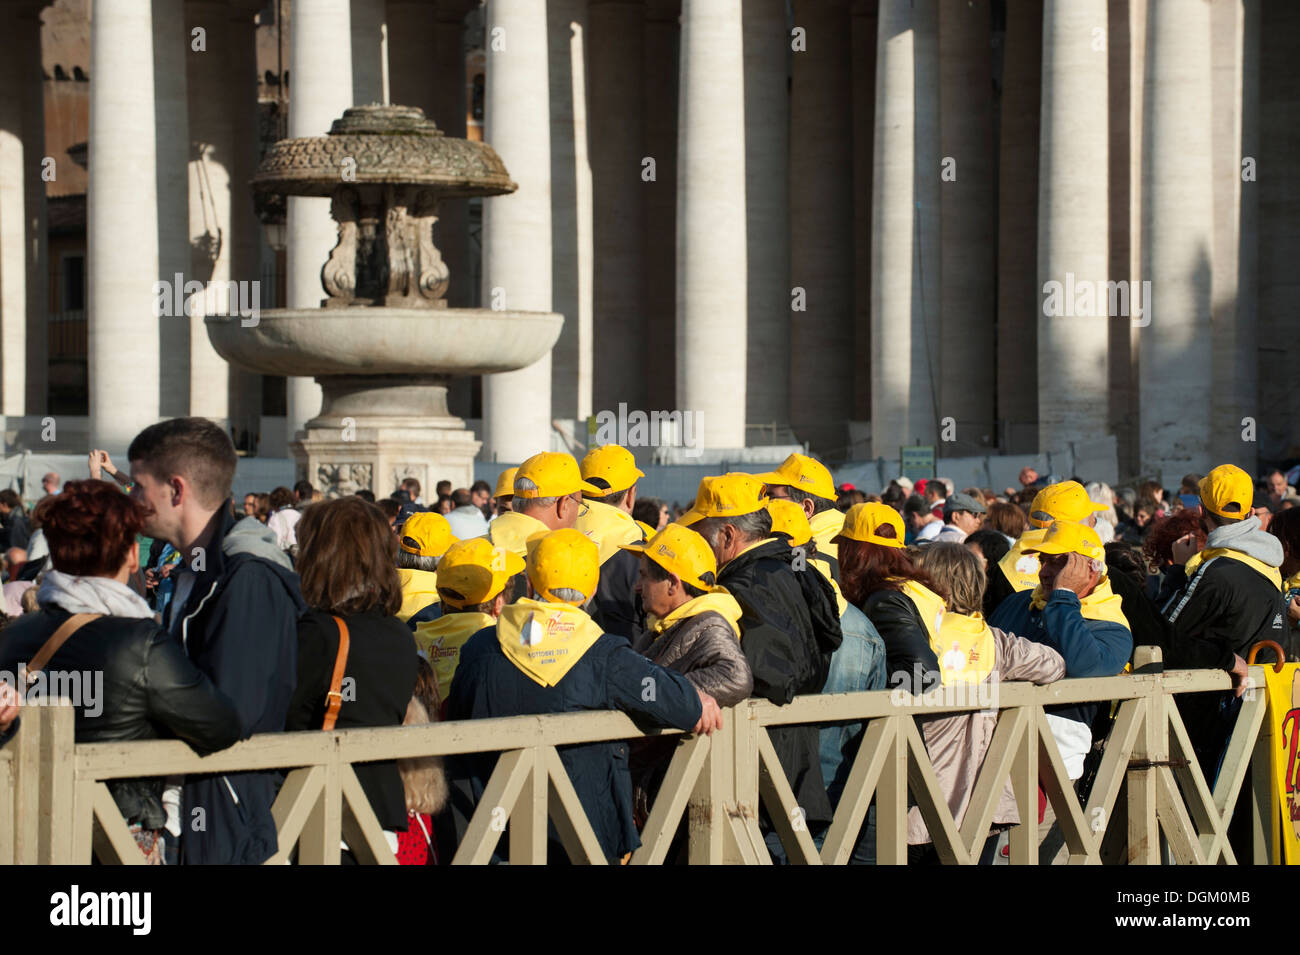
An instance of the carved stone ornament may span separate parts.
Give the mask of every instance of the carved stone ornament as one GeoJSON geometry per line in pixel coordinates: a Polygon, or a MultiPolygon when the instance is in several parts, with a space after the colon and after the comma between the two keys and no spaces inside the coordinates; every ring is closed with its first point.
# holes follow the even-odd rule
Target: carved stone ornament
{"type": "Polygon", "coordinates": [[[320,463],[317,467],[315,484],[322,489],[326,496],[331,498],[351,495],[362,489],[373,489],[372,484],[373,466],[369,463],[320,463]]]}

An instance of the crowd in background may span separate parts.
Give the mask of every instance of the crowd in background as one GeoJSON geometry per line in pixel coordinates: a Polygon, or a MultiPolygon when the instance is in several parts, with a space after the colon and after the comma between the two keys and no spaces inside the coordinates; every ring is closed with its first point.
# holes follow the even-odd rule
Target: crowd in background
{"type": "MultiPolygon", "coordinates": [[[[1150,481],[1126,488],[1022,470],[1018,489],[958,488],[949,480],[897,478],[875,495],[835,481],[820,461],[795,453],[772,472],[708,476],[688,503],[644,497],[634,455],[615,444],[593,449],[584,458],[544,451],[488,482],[425,489],[411,477],[382,499],[369,490],[327,500],[308,481],[231,499],[236,455],[227,435],[204,419],[175,419],[147,428],[132,443],[125,472],[104,451],[91,451],[88,478],[66,482],[49,473],[30,513],[14,490],[0,491],[5,627],[0,634],[0,671],[103,673],[100,711],[77,710],[78,741],[180,738],[206,753],[257,733],[377,726],[599,709],[624,709],[643,723],[708,734],[721,727],[724,709],[752,696],[783,705],[801,694],[900,689],[916,695],[961,686],[1116,675],[1130,667],[1135,646],[1159,646],[1168,666],[1222,668],[1236,690],[1178,701],[1201,765],[1212,778],[1246,684],[1246,656],[1258,641],[1273,640],[1288,659],[1300,659],[1300,514],[1295,469],[1253,478],[1229,464],[1184,477],[1176,490],[1150,481]]],[[[263,862],[279,851],[271,807],[284,776],[268,770],[217,775],[116,780],[109,789],[150,862],[263,862]],[[203,808],[204,828],[186,825],[203,808]]],[[[449,862],[493,773],[495,754],[359,763],[356,775],[398,860],[416,865],[449,862]]],[[[633,852],[676,742],[670,737],[563,747],[560,754],[603,851],[614,862],[633,852]]],[[[823,839],[863,738],[863,724],[771,727],[771,741],[815,840],[823,839]]],[[[997,717],[959,713],[917,718],[933,767],[959,827],[997,717]]],[[[1065,771],[1085,796],[1111,726],[1109,706],[1053,706],[1047,715],[1065,771]]],[[[980,856],[991,863],[1021,815],[1008,783],[980,856]]],[[[919,809],[908,818],[909,862],[938,859],[919,809]]],[[[0,742],[21,726],[16,688],[0,683],[0,742]]],[[[875,861],[874,803],[852,854],[855,862],[875,861]]],[[[1050,808],[1038,818],[1044,861],[1056,857],[1050,808]]],[[[759,822],[774,860],[786,854],[766,813],[759,822]]]]}

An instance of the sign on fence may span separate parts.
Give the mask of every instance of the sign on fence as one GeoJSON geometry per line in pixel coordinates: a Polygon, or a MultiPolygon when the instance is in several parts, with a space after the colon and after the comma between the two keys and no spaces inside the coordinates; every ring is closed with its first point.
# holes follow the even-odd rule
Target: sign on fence
{"type": "Polygon", "coordinates": [[[1273,864],[1300,865],[1300,771],[1300,752],[1296,749],[1300,734],[1300,664],[1285,664],[1278,673],[1270,666],[1265,668],[1268,698],[1268,718],[1273,735],[1270,760],[1272,782],[1273,864]]]}

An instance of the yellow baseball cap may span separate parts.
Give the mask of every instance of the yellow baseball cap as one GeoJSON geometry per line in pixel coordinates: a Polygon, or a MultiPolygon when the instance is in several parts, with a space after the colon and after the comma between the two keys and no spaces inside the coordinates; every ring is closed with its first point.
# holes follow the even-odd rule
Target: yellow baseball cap
{"type": "Polygon", "coordinates": [[[1108,510],[1107,505],[1093,502],[1082,485],[1075,481],[1067,481],[1047,486],[1037,493],[1032,502],[1028,519],[1033,527],[1046,528],[1055,521],[1082,522],[1095,512],[1108,510]]]}
{"type": "Polygon", "coordinates": [[[706,518],[746,515],[764,509],[766,502],[766,494],[763,480],[754,475],[741,472],[731,472],[725,475],[705,477],[701,480],[695,501],[691,509],[678,518],[678,523],[688,526],[706,518]]]}
{"type": "Polygon", "coordinates": [[[601,489],[582,480],[578,464],[572,455],[562,452],[542,452],[527,459],[520,465],[514,478],[514,496],[522,498],[540,498],[563,497],[579,492],[601,497],[604,493],[601,489]],[[520,488],[520,482],[529,481],[532,486],[526,489],[520,488]]]}
{"type": "Polygon", "coordinates": [[[511,467],[503,471],[499,476],[493,496],[497,499],[514,495],[513,483],[519,467],[511,467]]]}
{"type": "Polygon", "coordinates": [[[449,523],[443,515],[435,512],[415,512],[409,516],[401,528],[400,549],[407,553],[423,557],[441,557],[458,539],[453,536],[449,523]]]}
{"type": "Polygon", "coordinates": [[[839,534],[832,538],[832,542],[843,540],[850,540],[900,548],[905,547],[905,530],[901,516],[893,507],[879,502],[866,502],[853,505],[846,514],[843,526],[839,534]],[[878,528],[886,525],[894,527],[896,537],[892,538],[881,536],[876,533],[878,528]]]}
{"type": "Polygon", "coordinates": [[[1092,528],[1076,522],[1059,520],[1051,525],[1041,542],[1024,548],[1023,553],[1061,554],[1076,553],[1084,557],[1105,560],[1104,547],[1096,531],[1092,528]]]}
{"type": "Polygon", "coordinates": [[[579,531],[571,528],[563,528],[530,537],[527,543],[528,553],[526,564],[527,574],[535,592],[544,600],[574,604],[584,603],[595,594],[599,578],[599,552],[596,544],[579,531]],[[578,600],[564,599],[553,592],[562,588],[573,589],[583,596],[578,600]]]}
{"type": "Polygon", "coordinates": [[[812,533],[809,521],[802,506],[791,500],[783,499],[768,499],[767,508],[772,516],[772,532],[788,535],[791,545],[796,547],[804,545],[811,539],[812,533]]]}
{"type": "Polygon", "coordinates": [[[443,602],[458,608],[480,604],[493,599],[500,593],[509,579],[524,570],[526,564],[522,558],[502,547],[495,547],[484,537],[455,542],[443,555],[438,566],[437,590],[443,602]]]}
{"type": "Polygon", "coordinates": [[[788,486],[825,499],[835,500],[837,495],[831,473],[823,464],[808,456],[797,453],[793,453],[774,471],[756,475],[758,479],[769,485],[788,486]]]}
{"type": "Polygon", "coordinates": [[[582,479],[599,487],[601,481],[607,486],[595,496],[603,496],[628,489],[645,475],[637,466],[634,456],[625,448],[616,444],[609,444],[591,450],[585,455],[580,465],[580,473],[582,479]]]}
{"type": "Polygon", "coordinates": [[[689,585],[707,591],[713,588],[717,573],[716,557],[707,542],[700,534],[680,524],[670,523],[647,542],[619,545],[620,549],[642,554],[689,585]]]}
{"type": "Polygon", "coordinates": [[[1199,483],[1198,489],[1201,502],[1206,509],[1220,516],[1232,519],[1242,519],[1251,513],[1254,494],[1254,484],[1247,472],[1231,463],[1214,467],[1199,483]]]}

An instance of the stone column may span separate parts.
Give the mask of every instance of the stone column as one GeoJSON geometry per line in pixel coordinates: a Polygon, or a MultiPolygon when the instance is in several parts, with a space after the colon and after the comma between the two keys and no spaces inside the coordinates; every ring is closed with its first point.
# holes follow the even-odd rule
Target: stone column
{"type": "MultiPolygon", "coordinates": [[[[323,135],[354,99],[351,60],[351,21],[349,0],[295,0],[291,19],[288,135],[292,138],[323,135]]],[[[286,305],[290,308],[319,307],[324,296],[319,273],[337,239],[337,228],[329,213],[328,198],[289,197],[287,201],[286,242],[286,305]]],[[[321,388],[310,378],[287,379],[287,436],[290,441],[321,408],[321,388]]]]}
{"type": "Polygon", "coordinates": [[[23,177],[26,236],[26,357],[25,384],[27,413],[45,415],[48,398],[48,360],[49,272],[47,247],[46,183],[42,175],[45,150],[44,86],[41,80],[41,10],[45,3],[34,3],[19,9],[12,22],[17,41],[22,83],[17,87],[9,87],[21,98],[24,173],[23,177]]]}
{"type": "MultiPolygon", "coordinates": [[[[471,0],[439,0],[433,30],[433,74],[428,106],[418,103],[449,137],[465,138],[467,110],[466,93],[465,16],[476,4],[471,0]]],[[[475,292],[472,283],[472,269],[469,257],[469,206],[466,198],[441,202],[438,212],[439,220],[435,227],[435,241],[450,271],[447,299],[451,307],[469,307],[474,304],[475,292]]],[[[390,70],[392,75],[392,51],[400,38],[390,22],[389,38],[390,70]]],[[[394,103],[403,103],[394,93],[394,103]]],[[[418,53],[425,55],[422,46],[418,53]]]]}
{"type": "Polygon", "coordinates": [[[681,29],[677,232],[677,410],[698,414],[703,447],[735,448],[745,446],[747,346],[744,85],[742,6],[740,0],[682,0],[681,29]]]}
{"type": "Polygon", "coordinates": [[[1209,451],[1212,357],[1211,296],[1213,261],[1213,200],[1210,69],[1211,55],[1210,5],[1202,0],[1190,4],[1169,0],[1149,0],[1145,87],[1142,228],[1144,279],[1150,279],[1152,300],[1140,337],[1141,471],[1159,475],[1166,483],[1179,480],[1183,473],[1205,469],[1209,451]]]}
{"type": "MultiPolygon", "coordinates": [[[[203,323],[206,314],[220,315],[238,311],[238,291],[231,297],[232,265],[232,168],[236,146],[234,119],[242,105],[231,93],[233,58],[231,52],[230,7],[227,3],[187,1],[185,33],[191,37],[198,28],[206,32],[206,51],[190,53],[188,60],[189,172],[187,245],[191,254],[185,272],[187,280],[202,282],[206,291],[190,295],[189,413],[212,419],[226,429],[229,423],[230,366],[214,350],[203,323]]],[[[233,187],[247,193],[248,185],[240,183],[233,187]]]]}
{"type": "MultiPolygon", "coordinates": [[[[493,146],[519,187],[516,194],[483,199],[483,301],[486,307],[550,312],[552,305],[552,250],[550,178],[551,137],[546,6],[531,0],[494,0],[487,8],[487,52],[485,102],[485,140],[493,146]]],[[[551,415],[551,359],[549,355],[527,368],[484,378],[484,455],[486,459],[514,463],[550,447],[551,415]]]]}
{"type": "MultiPolygon", "coordinates": [[[[26,413],[27,311],[27,292],[28,272],[24,223],[26,215],[24,183],[29,169],[23,152],[32,146],[24,141],[22,101],[19,95],[0,96],[0,333],[0,413],[6,416],[22,416],[26,413]]],[[[24,76],[18,35],[8,33],[0,41],[0,84],[7,90],[20,91],[26,82],[39,83],[39,76],[24,76]]]]}
{"type": "MultiPolygon", "coordinates": [[[[1108,182],[1109,206],[1109,276],[1115,281],[1138,278],[1133,262],[1140,256],[1139,230],[1133,230],[1132,207],[1134,192],[1133,162],[1141,153],[1140,124],[1135,129],[1134,96],[1140,97],[1142,88],[1141,73],[1134,70],[1133,8],[1130,0],[1111,0],[1108,6],[1108,31],[1107,36],[1109,107],[1108,182]]],[[[1136,365],[1133,348],[1134,325],[1130,315],[1108,315],[1108,427],[1116,437],[1119,474],[1137,474],[1137,416],[1136,365]]]]}
{"type": "Polygon", "coordinates": [[[384,45],[386,10],[385,0],[351,0],[350,33],[352,69],[352,105],[359,105],[384,102],[384,45]]]}
{"type": "Polygon", "coordinates": [[[875,455],[896,462],[902,445],[938,443],[936,404],[939,384],[939,221],[938,14],[935,0],[882,0],[879,10],[874,151],[872,285],[872,440],[875,455]]]}
{"type": "Polygon", "coordinates": [[[1108,62],[1104,43],[1097,44],[1095,30],[1104,38],[1108,21],[1106,0],[1048,0],[1044,8],[1038,220],[1038,451],[1062,451],[1072,442],[1099,438],[1106,434],[1108,321],[1106,302],[1086,298],[1081,289],[1104,292],[1108,268],[1108,62]]]}
{"type": "Polygon", "coordinates": [[[137,0],[95,0],[91,26],[91,92],[89,119],[88,250],[88,318],[89,428],[91,445],[122,453],[136,433],[159,418],[158,338],[156,332],[154,284],[158,275],[157,197],[155,180],[147,172],[156,168],[151,9],[137,0]]]}
{"type": "Polygon", "coordinates": [[[940,366],[941,374],[939,418],[953,418],[956,440],[942,444],[945,457],[978,454],[995,445],[994,392],[989,376],[995,365],[996,270],[995,257],[997,183],[995,167],[989,3],[985,0],[944,5],[939,32],[941,147],[945,174],[941,176],[941,255],[942,265],[940,366]]]}
{"type": "Polygon", "coordinates": [[[676,390],[675,325],[675,247],[667,238],[676,234],[678,62],[678,22],[681,0],[647,0],[644,49],[645,89],[645,130],[646,154],[656,159],[656,179],[646,184],[646,235],[651,238],[644,249],[646,333],[643,361],[647,383],[647,400],[651,409],[661,410],[674,408],[676,390]]]}
{"type": "Polygon", "coordinates": [[[1037,451],[1037,315],[1041,314],[1041,292],[1037,278],[1039,135],[1043,12],[1040,0],[1008,0],[999,137],[998,191],[997,326],[996,376],[999,450],[1006,454],[1037,451]]]}
{"type": "Polygon", "coordinates": [[[552,240],[552,308],[565,316],[560,338],[552,350],[551,395],[554,415],[558,418],[584,419],[592,413],[594,358],[594,197],[592,164],[589,157],[587,53],[589,32],[586,0],[552,0],[547,5],[548,33],[548,67],[550,82],[550,180],[552,240]]]}
{"type": "Polygon", "coordinates": [[[647,409],[643,360],[646,327],[643,281],[645,231],[644,132],[644,0],[590,0],[587,56],[590,72],[589,95],[591,126],[600,133],[589,143],[592,172],[593,243],[599,254],[593,258],[593,310],[594,316],[593,405],[595,410],[616,409],[621,401],[633,409],[647,409]]]}
{"type": "Polygon", "coordinates": [[[1256,183],[1243,183],[1243,187],[1258,190],[1258,301],[1259,383],[1258,410],[1260,458],[1274,461],[1300,455],[1300,405],[1293,372],[1300,364],[1300,345],[1296,341],[1296,302],[1300,300],[1300,188],[1300,125],[1294,121],[1296,105],[1300,98],[1300,5],[1264,3],[1260,4],[1259,123],[1256,183]]]}
{"type": "MultiPolygon", "coordinates": [[[[873,130],[874,126],[878,0],[855,0],[851,13],[852,48],[854,269],[853,355],[854,367],[853,407],[852,419],[859,422],[870,422],[871,413],[871,326],[873,130]]],[[[851,448],[851,457],[858,458],[870,454],[871,447],[851,448]]]]}
{"type": "MultiPolygon", "coordinates": [[[[189,174],[191,143],[189,130],[188,73],[191,64],[200,71],[225,54],[219,26],[225,17],[204,16],[201,24],[207,32],[202,52],[192,50],[187,21],[188,6],[183,3],[153,2],[153,58],[156,81],[154,95],[158,254],[158,277],[171,290],[181,275],[181,282],[208,278],[194,273],[190,241],[189,174]]],[[[172,307],[158,319],[160,393],[159,410],[163,417],[191,415],[191,347],[195,335],[207,346],[201,313],[189,317],[172,307]]],[[[223,365],[208,345],[206,357],[223,365]]],[[[224,96],[224,88],[219,84],[216,94],[224,96]]],[[[211,379],[212,365],[203,369],[211,379]]],[[[210,379],[207,390],[216,390],[210,379]]]]}
{"type": "MultiPolygon", "coordinates": [[[[798,222],[802,231],[795,235],[806,239],[821,225],[808,220],[825,212],[792,206],[791,199],[804,186],[795,164],[817,161],[806,149],[799,155],[800,130],[790,131],[791,109],[790,73],[791,43],[784,0],[752,0],[744,4],[745,202],[748,312],[746,380],[760,384],[746,390],[746,419],[751,424],[787,426],[792,422],[791,373],[810,357],[802,349],[816,350],[821,343],[810,335],[810,327],[828,304],[808,285],[819,285],[823,278],[820,268],[796,272],[791,263],[791,228],[798,222]],[[791,285],[802,285],[813,304],[804,312],[791,312],[791,285]],[[796,345],[792,352],[792,326],[796,345]]],[[[822,25],[835,18],[815,15],[806,3],[796,6],[795,23],[810,33],[822,33],[821,39],[809,38],[809,52],[794,55],[797,64],[806,57],[817,58],[801,72],[796,71],[795,97],[803,90],[806,103],[794,103],[796,124],[806,106],[808,114],[803,134],[822,136],[827,115],[835,111],[815,101],[828,91],[817,88],[829,61],[833,67],[844,37],[828,40],[822,25]]],[[[756,443],[773,441],[771,433],[755,432],[748,437],[756,443]]],[[[849,132],[847,125],[831,134],[832,145],[849,132]]],[[[803,195],[801,200],[816,205],[818,194],[803,195]]],[[[835,260],[843,250],[836,250],[829,268],[835,272],[835,260]]],[[[807,257],[797,260],[799,266],[813,265],[807,257]]],[[[800,439],[814,437],[800,428],[800,439]]],[[[800,423],[808,424],[806,407],[800,423]]],[[[800,391],[801,400],[812,397],[800,391]]]]}

